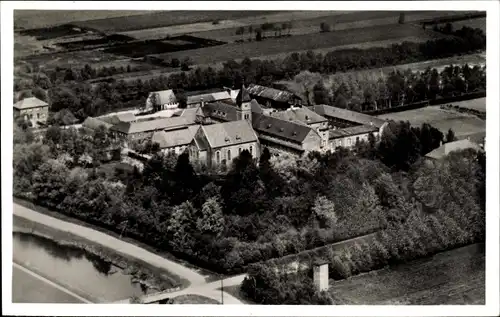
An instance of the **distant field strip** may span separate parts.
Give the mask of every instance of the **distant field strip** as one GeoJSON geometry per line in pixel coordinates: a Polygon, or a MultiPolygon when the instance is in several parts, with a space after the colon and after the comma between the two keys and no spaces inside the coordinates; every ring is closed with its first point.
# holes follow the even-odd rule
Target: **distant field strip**
{"type": "Polygon", "coordinates": [[[321,33],[295,36],[288,38],[269,39],[259,42],[235,43],[186,51],[153,55],[162,59],[168,59],[175,58],[182,59],[189,56],[195,64],[212,64],[233,59],[237,59],[245,57],[265,56],[307,50],[315,50],[355,44],[413,37],[424,41],[436,36],[441,36],[411,25],[385,26],[379,26],[326,33],[321,33]]]}

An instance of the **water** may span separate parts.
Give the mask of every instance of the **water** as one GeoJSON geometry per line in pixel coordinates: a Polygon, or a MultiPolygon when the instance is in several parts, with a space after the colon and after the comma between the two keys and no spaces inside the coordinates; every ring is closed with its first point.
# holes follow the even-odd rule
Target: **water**
{"type": "MultiPolygon", "coordinates": [[[[141,284],[132,282],[132,276],[123,274],[121,269],[79,248],[59,245],[52,240],[25,233],[13,233],[13,254],[14,262],[36,273],[93,302],[111,302],[145,294],[149,290],[141,284]]],[[[21,294],[23,285],[29,285],[26,280],[17,282],[14,275],[13,287],[21,294]]],[[[51,287],[46,282],[47,292],[51,287]]]]}

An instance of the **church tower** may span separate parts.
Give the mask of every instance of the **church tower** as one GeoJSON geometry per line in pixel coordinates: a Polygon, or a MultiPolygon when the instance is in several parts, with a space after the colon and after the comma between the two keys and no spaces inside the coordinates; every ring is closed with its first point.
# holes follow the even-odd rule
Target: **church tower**
{"type": "Polygon", "coordinates": [[[252,123],[251,107],[251,99],[246,88],[242,84],[242,86],[236,98],[237,114],[238,121],[239,120],[246,120],[251,123],[252,123]]]}

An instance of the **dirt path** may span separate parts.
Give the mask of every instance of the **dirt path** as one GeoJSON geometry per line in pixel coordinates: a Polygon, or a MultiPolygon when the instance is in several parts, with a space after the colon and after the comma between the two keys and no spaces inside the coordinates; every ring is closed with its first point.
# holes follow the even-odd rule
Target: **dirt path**
{"type": "Polygon", "coordinates": [[[13,203],[13,211],[14,215],[66,232],[77,235],[95,243],[112,249],[119,253],[138,259],[145,261],[154,266],[171,272],[189,281],[192,286],[206,284],[205,277],[197,272],[180,264],[157,255],[139,247],[110,236],[99,231],[65,221],[45,215],[20,205],[13,203]]]}

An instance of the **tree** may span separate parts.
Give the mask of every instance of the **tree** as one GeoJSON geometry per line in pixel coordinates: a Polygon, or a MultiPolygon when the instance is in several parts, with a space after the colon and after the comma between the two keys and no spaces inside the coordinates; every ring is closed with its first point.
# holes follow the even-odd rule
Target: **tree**
{"type": "Polygon", "coordinates": [[[211,197],[204,203],[201,209],[201,217],[197,221],[197,228],[198,232],[216,237],[217,237],[223,232],[225,224],[224,218],[222,212],[222,210],[216,197],[211,197]]]}
{"type": "Polygon", "coordinates": [[[243,26],[239,27],[238,27],[235,33],[237,35],[241,35],[242,39],[245,32],[245,27],[243,26]]]}
{"type": "Polygon", "coordinates": [[[335,204],[323,196],[317,196],[313,206],[312,211],[314,216],[319,222],[321,226],[329,228],[334,226],[337,222],[337,217],[335,211],[335,204]]]}
{"type": "Polygon", "coordinates": [[[168,222],[167,232],[172,238],[170,243],[174,249],[181,251],[186,249],[190,249],[194,244],[194,242],[192,234],[195,232],[197,223],[196,218],[197,211],[188,200],[180,205],[173,208],[172,214],[168,222]]]}
{"type": "Polygon", "coordinates": [[[320,32],[330,32],[330,25],[328,23],[322,22],[320,25],[320,32]]]}
{"type": "Polygon", "coordinates": [[[183,61],[181,65],[181,70],[184,71],[188,71],[190,70],[190,66],[192,63],[189,57],[186,57],[183,61]]]}
{"type": "Polygon", "coordinates": [[[447,143],[455,141],[456,139],[454,131],[450,128],[447,133],[446,137],[446,141],[445,142],[447,143]]]}
{"type": "Polygon", "coordinates": [[[262,30],[260,28],[256,28],[258,29],[255,29],[256,37],[256,41],[261,41],[262,39],[262,30]]]}
{"type": "Polygon", "coordinates": [[[171,64],[170,66],[174,68],[180,67],[181,64],[179,59],[177,58],[172,58],[171,60],[171,64]]]}
{"type": "Polygon", "coordinates": [[[151,106],[154,112],[155,111],[159,111],[161,107],[159,95],[157,92],[154,92],[150,94],[149,99],[151,106]]]}
{"type": "Polygon", "coordinates": [[[321,104],[329,104],[329,100],[328,91],[327,91],[325,86],[324,86],[323,82],[318,82],[313,88],[314,99],[314,103],[318,105],[321,104]]]}
{"type": "Polygon", "coordinates": [[[40,166],[33,176],[33,190],[35,201],[43,205],[53,208],[59,205],[63,201],[67,194],[63,190],[65,187],[69,172],[68,168],[62,163],[56,160],[49,160],[40,166]]]}

